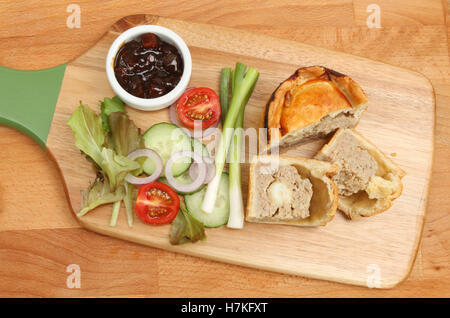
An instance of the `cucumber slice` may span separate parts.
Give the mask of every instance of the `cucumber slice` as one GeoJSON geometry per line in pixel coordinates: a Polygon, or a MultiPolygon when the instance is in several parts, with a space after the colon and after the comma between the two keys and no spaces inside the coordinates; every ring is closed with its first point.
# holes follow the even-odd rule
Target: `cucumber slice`
{"type": "MultiPolygon", "coordinates": [[[[143,134],[143,138],[145,147],[155,150],[160,156],[163,162],[164,166],[173,153],[186,150],[192,151],[192,147],[191,138],[180,128],[176,125],[163,122],[164,123],[159,123],[152,126],[143,134]]],[[[172,165],[172,173],[174,177],[179,176],[188,170],[191,163],[191,158],[181,158],[172,165]]],[[[155,169],[153,161],[147,159],[143,165],[143,169],[146,174],[151,175],[155,169]]],[[[164,168],[163,170],[162,176],[164,176],[164,168]]]]}
{"type": "Polygon", "coordinates": [[[227,173],[222,173],[221,180],[220,180],[218,193],[215,205],[212,213],[206,213],[201,210],[201,208],[206,190],[206,187],[199,191],[193,194],[185,195],[184,197],[187,209],[197,220],[203,223],[205,227],[218,227],[224,225],[228,222],[230,206],[229,197],[229,178],[227,173]]]}
{"type": "Polygon", "coordinates": [[[194,152],[200,154],[205,157],[210,157],[209,151],[208,150],[206,146],[198,140],[196,139],[192,139],[192,147],[194,152]]]}
{"type": "MultiPolygon", "coordinates": [[[[189,175],[189,173],[188,171],[179,176],[174,178],[179,182],[185,184],[189,184],[193,182],[189,175]]],[[[196,190],[190,193],[186,193],[180,192],[174,189],[177,193],[182,195],[187,194],[192,194],[197,192],[203,189],[206,185],[204,184],[196,190]]],[[[157,182],[161,182],[170,186],[171,187],[170,183],[169,183],[165,177],[160,177],[157,182]]]]}

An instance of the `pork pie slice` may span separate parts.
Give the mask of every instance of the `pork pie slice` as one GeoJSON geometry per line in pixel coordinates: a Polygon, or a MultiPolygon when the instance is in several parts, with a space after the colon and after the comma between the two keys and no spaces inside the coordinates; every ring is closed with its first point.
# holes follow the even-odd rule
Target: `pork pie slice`
{"type": "Polygon", "coordinates": [[[337,166],[324,161],[295,157],[265,155],[254,158],[250,166],[248,197],[246,213],[246,221],[251,222],[283,224],[302,226],[315,226],[324,225],[334,218],[337,207],[338,194],[336,184],[330,179],[337,171],[337,166]]]}
{"type": "Polygon", "coordinates": [[[380,150],[354,129],[339,129],[328,143],[315,156],[316,159],[323,160],[338,165],[338,173],[332,177],[337,184],[339,196],[338,209],[351,219],[355,219],[364,216],[371,216],[387,210],[392,206],[394,200],[400,196],[403,188],[401,180],[405,175],[405,172],[392,161],[380,150]]]}
{"type": "Polygon", "coordinates": [[[301,67],[277,88],[273,93],[266,106],[265,114],[264,127],[268,129],[268,140],[267,151],[272,147],[286,147],[294,144],[307,142],[319,138],[323,138],[334,132],[339,128],[351,128],[357,125],[361,116],[366,109],[368,100],[362,88],[348,76],[321,66],[301,67]]]}

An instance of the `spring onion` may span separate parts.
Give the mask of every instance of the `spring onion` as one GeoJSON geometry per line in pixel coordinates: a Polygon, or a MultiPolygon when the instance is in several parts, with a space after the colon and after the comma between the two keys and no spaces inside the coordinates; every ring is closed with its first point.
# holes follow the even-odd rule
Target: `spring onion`
{"type": "Polygon", "coordinates": [[[134,216],[133,218],[134,212],[134,201],[136,196],[135,189],[133,185],[127,182],[125,182],[125,194],[123,200],[126,211],[127,218],[127,222],[130,228],[133,226],[133,222],[134,216]]]}
{"type": "Polygon", "coordinates": [[[224,121],[228,110],[229,102],[229,89],[231,73],[231,68],[223,68],[221,72],[220,88],[219,92],[219,96],[221,108],[221,114],[222,124],[224,121]]]}
{"type": "Polygon", "coordinates": [[[208,185],[202,206],[202,210],[207,213],[211,213],[214,207],[217,195],[220,180],[224,167],[230,144],[234,134],[234,130],[238,116],[244,103],[247,99],[259,76],[258,70],[250,67],[244,77],[242,75],[245,71],[246,66],[241,63],[237,63],[233,74],[235,85],[231,100],[223,126],[223,130],[215,158],[216,173],[213,179],[208,185]]]}
{"type": "Polygon", "coordinates": [[[111,227],[115,227],[117,223],[119,213],[121,205],[121,201],[117,201],[113,203],[112,216],[111,214],[110,225],[111,227]]]}
{"type": "MultiPolygon", "coordinates": [[[[241,183],[241,169],[240,165],[242,153],[243,131],[243,127],[245,108],[256,84],[255,82],[243,103],[236,122],[234,134],[231,146],[230,147],[230,158],[229,169],[230,181],[229,185],[230,203],[230,213],[227,225],[228,228],[242,229],[244,224],[244,210],[241,183]]],[[[237,76],[233,78],[234,88],[242,80],[238,73],[237,76]]]]}

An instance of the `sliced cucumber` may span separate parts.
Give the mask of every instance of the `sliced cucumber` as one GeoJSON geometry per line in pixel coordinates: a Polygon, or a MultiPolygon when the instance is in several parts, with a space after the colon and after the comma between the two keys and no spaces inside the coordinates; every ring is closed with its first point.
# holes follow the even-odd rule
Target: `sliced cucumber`
{"type": "Polygon", "coordinates": [[[205,227],[218,227],[224,225],[228,222],[230,206],[229,197],[229,181],[228,174],[222,173],[217,197],[215,205],[212,213],[206,213],[201,210],[201,208],[206,190],[205,188],[193,194],[185,195],[184,197],[188,211],[198,220],[203,223],[205,227]]]}
{"type": "Polygon", "coordinates": [[[210,157],[209,151],[208,150],[206,146],[198,140],[196,139],[192,139],[192,147],[194,152],[200,154],[205,157],[210,157]]]}
{"type": "MultiPolygon", "coordinates": [[[[189,175],[189,173],[188,171],[179,176],[174,178],[179,182],[185,184],[189,184],[193,182],[189,175]]],[[[202,185],[202,186],[198,188],[198,189],[190,193],[186,193],[180,192],[174,189],[177,193],[182,195],[187,194],[192,194],[197,192],[203,189],[206,185],[202,185]]],[[[158,181],[168,185],[171,187],[172,187],[169,183],[165,177],[160,177],[158,180],[158,181]]]]}
{"type": "MultiPolygon", "coordinates": [[[[186,150],[192,151],[192,147],[191,138],[179,127],[173,124],[162,122],[164,123],[159,123],[152,126],[143,134],[143,138],[145,147],[155,150],[160,156],[163,162],[164,166],[173,153],[186,150]]],[[[175,177],[181,175],[188,170],[191,163],[191,158],[181,158],[175,162],[172,167],[172,173],[175,177]]],[[[151,175],[154,171],[155,167],[153,161],[147,159],[143,165],[143,169],[146,174],[151,175]]],[[[162,174],[164,177],[164,168],[162,174]]]]}

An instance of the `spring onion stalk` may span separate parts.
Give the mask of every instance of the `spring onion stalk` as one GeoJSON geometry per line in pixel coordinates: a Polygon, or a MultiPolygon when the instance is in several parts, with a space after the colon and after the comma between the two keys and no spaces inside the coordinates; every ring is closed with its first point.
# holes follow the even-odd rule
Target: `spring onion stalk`
{"type": "Polygon", "coordinates": [[[117,223],[119,213],[121,205],[121,201],[116,201],[115,203],[114,201],[112,212],[110,223],[111,228],[112,227],[115,227],[117,223]]]}
{"type": "Polygon", "coordinates": [[[246,66],[245,64],[238,62],[237,62],[234,70],[232,74],[232,94],[234,94],[239,86],[240,86],[245,76],[246,66]]]}
{"type": "Polygon", "coordinates": [[[133,225],[133,215],[134,209],[133,205],[134,197],[134,187],[131,183],[125,182],[125,196],[123,200],[126,211],[128,226],[131,228],[133,225]]]}
{"type": "Polygon", "coordinates": [[[221,71],[221,76],[220,85],[219,96],[221,108],[221,113],[222,125],[223,123],[225,118],[228,110],[229,102],[229,90],[231,74],[231,68],[223,68],[221,71]]]}
{"type": "Polygon", "coordinates": [[[244,101],[238,116],[235,127],[234,135],[230,149],[229,177],[230,177],[229,187],[230,203],[230,213],[227,227],[237,229],[242,229],[244,225],[244,210],[241,183],[241,168],[240,164],[242,155],[243,127],[245,107],[253,92],[256,83],[255,81],[249,93],[244,101]]]}
{"type": "MultiPolygon", "coordinates": [[[[230,180],[229,184],[230,206],[230,213],[227,227],[239,229],[243,228],[244,219],[243,212],[243,203],[241,189],[241,176],[240,165],[242,141],[242,132],[245,108],[245,103],[243,103],[236,121],[235,129],[232,142],[230,147],[229,162],[229,172],[230,180]]],[[[235,69],[232,74],[232,94],[236,92],[236,90],[241,84],[245,76],[246,65],[237,62],[235,69]]]]}
{"type": "MultiPolygon", "coordinates": [[[[220,180],[224,167],[230,144],[234,134],[234,128],[241,108],[249,93],[259,77],[258,71],[253,68],[249,68],[243,79],[235,82],[235,90],[232,95],[231,101],[229,107],[223,126],[223,130],[215,158],[216,173],[212,181],[208,185],[202,205],[202,210],[207,213],[211,213],[214,207],[216,201],[220,180]]],[[[243,63],[237,63],[233,76],[236,77],[236,73],[240,74],[241,64],[243,63]]]]}
{"type": "Polygon", "coordinates": [[[230,211],[229,219],[227,225],[228,228],[242,229],[244,222],[244,211],[241,186],[241,169],[240,165],[242,146],[242,141],[243,137],[242,126],[244,115],[244,106],[242,109],[238,117],[232,142],[230,149],[229,178],[229,185],[230,211]]]}

